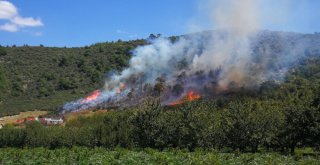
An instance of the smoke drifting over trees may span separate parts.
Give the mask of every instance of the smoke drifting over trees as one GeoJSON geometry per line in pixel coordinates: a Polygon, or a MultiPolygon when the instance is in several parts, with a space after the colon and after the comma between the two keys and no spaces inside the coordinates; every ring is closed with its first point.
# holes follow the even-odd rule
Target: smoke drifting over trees
{"type": "Polygon", "coordinates": [[[213,7],[210,17],[217,30],[180,37],[174,41],[167,38],[158,38],[151,40],[149,45],[138,47],[132,51],[133,56],[129,62],[129,67],[120,72],[108,77],[103,88],[100,96],[85,105],[81,105],[81,99],[77,101],[66,104],[64,108],[67,111],[79,110],[93,107],[104,102],[114,102],[124,100],[129,93],[138,96],[143,96],[148,95],[148,91],[145,86],[154,86],[157,82],[157,78],[162,77],[165,79],[165,84],[170,87],[162,90],[162,102],[165,104],[171,101],[182,97],[190,90],[194,90],[204,95],[212,95],[227,90],[232,86],[235,87],[254,88],[258,86],[263,82],[269,80],[274,80],[281,81],[283,76],[290,67],[294,65],[305,56],[305,51],[315,43],[311,38],[305,38],[301,34],[273,32],[259,30],[260,28],[261,19],[259,5],[257,1],[250,0],[236,1],[230,0],[228,1],[218,1],[213,7]],[[178,96],[173,94],[171,87],[179,85],[183,89],[178,96]],[[120,93],[118,92],[121,84],[127,85],[120,93]]]}

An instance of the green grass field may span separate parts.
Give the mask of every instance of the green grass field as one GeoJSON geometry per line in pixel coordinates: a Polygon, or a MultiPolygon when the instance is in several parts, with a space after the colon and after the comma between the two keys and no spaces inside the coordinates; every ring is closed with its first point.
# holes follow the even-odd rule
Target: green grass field
{"type": "Polygon", "coordinates": [[[81,147],[74,147],[76,148],[68,149],[64,148],[60,149],[51,150],[43,148],[25,149],[7,148],[0,148],[0,164],[224,164],[236,165],[251,164],[285,164],[283,165],[292,164],[304,164],[306,165],[319,164],[320,160],[318,156],[303,156],[298,154],[291,156],[282,155],[277,153],[243,153],[239,154],[235,153],[220,153],[211,151],[211,152],[200,151],[190,152],[183,150],[171,150],[159,151],[151,149],[148,149],[136,151],[119,148],[112,150],[107,150],[103,148],[96,148],[92,149],[81,147]]]}

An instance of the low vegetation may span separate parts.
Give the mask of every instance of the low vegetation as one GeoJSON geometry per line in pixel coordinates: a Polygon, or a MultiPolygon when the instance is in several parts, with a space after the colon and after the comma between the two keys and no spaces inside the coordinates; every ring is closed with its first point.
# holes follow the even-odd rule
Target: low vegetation
{"type": "Polygon", "coordinates": [[[108,150],[104,148],[96,148],[92,149],[83,147],[75,147],[71,149],[64,148],[53,150],[43,148],[25,149],[8,148],[0,149],[0,163],[3,164],[188,164],[198,164],[231,165],[253,165],[287,164],[314,165],[319,164],[319,156],[304,156],[299,154],[286,156],[275,153],[220,153],[212,151],[208,151],[198,150],[194,152],[188,152],[184,150],[178,150],[174,149],[162,151],[151,149],[147,149],[134,151],[121,148],[117,148],[113,150],[108,150]]]}

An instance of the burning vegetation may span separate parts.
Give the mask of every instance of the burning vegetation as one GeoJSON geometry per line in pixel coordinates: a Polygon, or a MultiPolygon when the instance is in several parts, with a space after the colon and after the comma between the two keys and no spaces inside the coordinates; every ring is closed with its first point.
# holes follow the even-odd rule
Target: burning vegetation
{"type": "Polygon", "coordinates": [[[100,107],[116,106],[124,107],[138,104],[148,97],[155,97],[160,98],[162,105],[176,105],[188,101],[196,100],[202,97],[213,97],[221,93],[241,89],[257,89],[264,82],[271,80],[278,82],[282,81],[285,74],[290,68],[298,64],[300,60],[307,57],[307,50],[317,46],[317,42],[303,36],[297,38],[295,33],[286,33],[263,31],[259,31],[259,14],[257,8],[258,5],[256,1],[248,0],[250,1],[233,1],[228,5],[221,3],[214,11],[212,17],[217,29],[219,30],[183,36],[178,37],[174,39],[160,37],[151,39],[147,45],[139,46],[131,51],[132,57],[129,61],[128,67],[118,72],[113,72],[106,77],[105,85],[100,89],[94,92],[88,97],[71,102],[65,104],[62,111],[64,113],[100,107]]]}
{"type": "Polygon", "coordinates": [[[94,90],[96,91],[92,92],[92,94],[86,97],[82,100],[79,102],[83,104],[86,103],[96,100],[99,96],[101,92],[99,91],[101,90],[94,90]]]}
{"type": "Polygon", "coordinates": [[[185,96],[181,99],[174,101],[168,104],[168,105],[173,106],[181,104],[187,101],[193,101],[201,98],[201,96],[197,93],[193,91],[189,91],[186,96],[185,96]]]}
{"type": "Polygon", "coordinates": [[[186,101],[191,101],[199,99],[201,97],[214,97],[223,93],[231,91],[236,91],[240,89],[259,89],[260,84],[266,81],[272,80],[277,82],[281,82],[286,72],[299,63],[299,60],[308,57],[308,50],[315,46],[314,44],[306,44],[305,38],[296,39],[290,32],[284,37],[273,32],[263,31],[258,32],[249,35],[235,34],[231,31],[215,31],[211,33],[205,33],[195,36],[181,37],[174,41],[163,38],[159,38],[153,41],[148,45],[139,47],[134,50],[132,59],[130,60],[129,67],[119,72],[114,72],[106,77],[106,81],[104,87],[93,92],[87,97],[65,104],[61,112],[64,113],[96,108],[125,107],[136,105],[143,102],[146,98],[153,97],[160,98],[162,105],[174,105],[181,104],[186,101]],[[223,44],[228,44],[230,47],[224,47],[223,44]],[[236,37],[236,43],[232,40],[236,37]],[[287,41],[291,41],[291,44],[287,44],[287,41]]]}

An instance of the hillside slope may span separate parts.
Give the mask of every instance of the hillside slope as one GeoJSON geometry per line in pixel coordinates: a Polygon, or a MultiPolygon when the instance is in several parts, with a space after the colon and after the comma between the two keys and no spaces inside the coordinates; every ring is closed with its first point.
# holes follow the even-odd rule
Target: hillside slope
{"type": "Polygon", "coordinates": [[[112,70],[119,70],[127,65],[131,56],[130,51],[139,45],[145,44],[145,40],[124,41],[104,43],[100,43],[89,46],[77,48],[61,48],[37,46],[5,47],[1,47],[0,58],[0,79],[1,83],[0,88],[1,92],[0,97],[0,115],[13,114],[17,112],[38,109],[53,109],[62,104],[66,101],[71,100],[86,94],[96,88],[102,86],[104,74],[112,70]]]}
{"type": "MultiPolygon", "coordinates": [[[[131,57],[131,51],[138,46],[147,44],[147,40],[134,40],[125,42],[121,41],[114,42],[100,43],[89,46],[72,48],[62,48],[38,46],[0,47],[0,116],[12,114],[16,114],[21,111],[38,110],[53,110],[67,102],[86,95],[96,89],[102,87],[105,75],[113,70],[118,71],[127,66],[128,62],[131,57]]],[[[256,53],[255,60],[265,60],[269,62],[265,64],[268,68],[274,68],[281,67],[282,62],[287,63],[294,58],[320,56],[320,34],[304,34],[284,32],[262,31],[253,40],[253,51],[256,53]],[[263,58],[265,53],[269,54],[267,60],[263,58]],[[273,63],[274,59],[278,58],[277,63],[273,63]]],[[[212,31],[205,32],[181,36],[187,38],[196,35],[200,36],[201,44],[206,44],[205,42],[212,31]]],[[[170,37],[171,41],[175,41],[178,37],[170,37]]],[[[308,66],[308,63],[303,64],[308,66]]]]}

